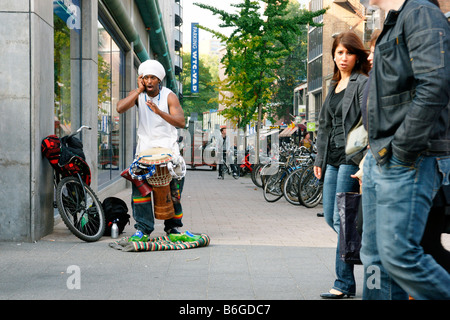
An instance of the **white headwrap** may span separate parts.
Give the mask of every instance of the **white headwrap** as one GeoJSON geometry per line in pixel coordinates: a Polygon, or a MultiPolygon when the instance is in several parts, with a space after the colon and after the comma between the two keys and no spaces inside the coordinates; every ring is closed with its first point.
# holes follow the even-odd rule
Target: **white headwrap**
{"type": "Polygon", "coordinates": [[[157,77],[162,81],[164,78],[166,73],[164,68],[162,64],[156,60],[148,60],[146,61],[145,61],[139,66],[138,73],[139,76],[153,75],[157,77]]]}

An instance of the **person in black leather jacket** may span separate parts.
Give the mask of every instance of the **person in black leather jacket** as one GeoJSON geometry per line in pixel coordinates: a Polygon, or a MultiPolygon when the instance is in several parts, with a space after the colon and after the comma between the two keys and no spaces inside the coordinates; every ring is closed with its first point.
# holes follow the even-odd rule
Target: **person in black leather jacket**
{"type": "Polygon", "coordinates": [[[450,184],[450,140],[449,119],[450,73],[450,30],[448,21],[438,7],[425,0],[370,0],[370,5],[375,5],[388,12],[382,32],[378,38],[374,55],[374,67],[371,74],[370,87],[366,113],[370,148],[364,164],[364,175],[362,187],[363,207],[363,228],[361,256],[365,272],[363,299],[408,299],[408,294],[417,299],[450,299],[450,274],[429,255],[425,254],[420,244],[434,196],[441,186],[450,184]]]}

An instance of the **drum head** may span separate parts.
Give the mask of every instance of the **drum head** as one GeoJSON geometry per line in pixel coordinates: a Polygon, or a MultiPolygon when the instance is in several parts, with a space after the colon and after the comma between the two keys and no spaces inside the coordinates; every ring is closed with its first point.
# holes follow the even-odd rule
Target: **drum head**
{"type": "Polygon", "coordinates": [[[138,154],[138,162],[143,164],[150,165],[156,165],[166,163],[172,160],[172,150],[171,150],[167,148],[150,148],[138,154]]]}

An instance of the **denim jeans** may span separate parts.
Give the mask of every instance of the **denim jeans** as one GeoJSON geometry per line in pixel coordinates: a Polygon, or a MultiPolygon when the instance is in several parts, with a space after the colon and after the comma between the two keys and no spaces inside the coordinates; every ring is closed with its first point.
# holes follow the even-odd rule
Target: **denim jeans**
{"type": "Polygon", "coordinates": [[[335,270],[337,279],[335,281],[333,288],[345,294],[351,295],[355,295],[356,289],[355,279],[353,273],[354,265],[345,262],[340,258],[339,249],[339,241],[340,219],[336,198],[336,193],[341,192],[355,192],[359,191],[359,183],[357,179],[351,178],[351,175],[356,173],[358,171],[358,167],[354,165],[341,165],[338,167],[327,165],[324,178],[323,193],[323,200],[324,218],[327,223],[337,234],[338,244],[336,249],[335,270]]]}
{"type": "MultiPolygon", "coordinates": [[[[152,193],[145,197],[143,197],[137,187],[132,183],[132,199],[131,203],[132,205],[133,217],[136,222],[135,229],[141,231],[149,236],[154,229],[154,217],[151,197],[152,193]]],[[[165,231],[175,228],[183,226],[182,221],[183,213],[180,200],[185,178],[180,179],[182,180],[173,179],[170,184],[171,194],[175,211],[175,215],[172,219],[164,220],[165,231]]]]}
{"type": "Polygon", "coordinates": [[[363,230],[361,254],[361,259],[364,265],[364,276],[363,299],[374,299],[378,300],[393,299],[408,299],[408,294],[417,299],[450,299],[450,274],[434,260],[432,256],[425,254],[420,244],[434,196],[442,184],[449,184],[450,162],[450,157],[421,156],[413,163],[405,163],[399,160],[394,156],[383,165],[377,165],[373,155],[369,151],[364,164],[363,189],[363,230]]]}

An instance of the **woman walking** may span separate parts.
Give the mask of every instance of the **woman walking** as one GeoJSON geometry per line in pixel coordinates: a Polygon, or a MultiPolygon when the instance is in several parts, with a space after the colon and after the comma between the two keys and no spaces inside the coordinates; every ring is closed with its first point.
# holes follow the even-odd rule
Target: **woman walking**
{"type": "MultiPolygon", "coordinates": [[[[350,129],[357,124],[361,116],[360,107],[370,65],[367,59],[368,55],[360,38],[353,31],[340,33],[334,40],[332,48],[332,54],[334,62],[334,73],[331,85],[319,115],[319,128],[317,140],[317,148],[318,152],[315,163],[314,170],[315,176],[323,181],[323,202],[324,216],[326,221],[339,237],[340,221],[336,198],[336,192],[359,192],[359,182],[350,176],[358,172],[358,160],[347,159],[345,152],[346,137],[350,129]]],[[[338,299],[355,295],[356,287],[353,271],[353,264],[349,264],[340,259],[339,242],[336,251],[336,262],[335,269],[337,277],[331,290],[321,294],[322,298],[338,299]]]]}

